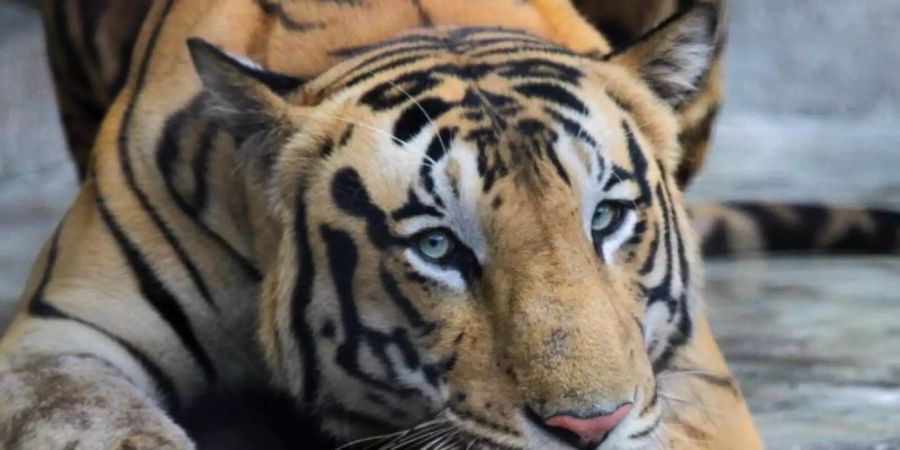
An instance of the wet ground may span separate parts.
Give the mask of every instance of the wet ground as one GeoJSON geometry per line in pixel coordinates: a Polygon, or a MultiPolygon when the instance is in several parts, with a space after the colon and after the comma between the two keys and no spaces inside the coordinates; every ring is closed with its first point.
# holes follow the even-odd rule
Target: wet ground
{"type": "MultiPolygon", "coordinates": [[[[891,31],[900,20],[900,4],[894,0],[872,0],[851,4],[828,1],[734,0],[728,79],[728,97],[709,166],[690,193],[692,199],[760,199],[824,201],[900,208],[900,62],[900,34],[891,31]]],[[[842,258],[818,257],[740,260],[708,263],[707,301],[713,327],[742,385],[769,449],[900,449],[900,258],[842,258]]],[[[75,175],[65,153],[46,68],[38,20],[32,12],[18,4],[0,3],[0,330],[8,320],[36,253],[72,199],[76,190],[75,175]]]]}

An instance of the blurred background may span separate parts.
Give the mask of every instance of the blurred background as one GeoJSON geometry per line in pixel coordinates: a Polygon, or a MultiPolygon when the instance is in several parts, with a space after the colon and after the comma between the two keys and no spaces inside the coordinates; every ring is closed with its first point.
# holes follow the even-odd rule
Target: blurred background
{"type": "MultiPolygon", "coordinates": [[[[753,199],[814,201],[900,208],[900,0],[731,0],[730,40],[727,55],[725,102],[708,165],[688,191],[691,200],[753,199]]],[[[713,327],[743,387],[769,449],[900,449],[900,288],[900,257],[842,258],[818,257],[720,261],[707,264],[707,299],[713,327]]],[[[77,192],[76,174],[67,155],[54,99],[39,16],[27,3],[0,2],[0,331],[8,322],[37,252],[77,192]]]]}

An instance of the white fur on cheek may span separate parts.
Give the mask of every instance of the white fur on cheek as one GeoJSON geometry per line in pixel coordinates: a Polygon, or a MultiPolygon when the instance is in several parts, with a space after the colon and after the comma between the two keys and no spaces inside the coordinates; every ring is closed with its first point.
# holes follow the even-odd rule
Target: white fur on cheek
{"type": "MultiPolygon", "coordinates": [[[[463,148],[454,149],[450,156],[456,163],[459,169],[459,184],[460,194],[458,203],[451,200],[448,208],[448,212],[456,230],[460,233],[460,238],[473,252],[480,263],[485,264],[487,244],[481,228],[481,224],[477,209],[477,205],[482,193],[482,178],[478,171],[474,152],[463,148]]],[[[442,182],[447,183],[449,188],[449,183],[442,174],[442,182]]]]}
{"type": "Polygon", "coordinates": [[[626,214],[624,221],[614,233],[604,238],[601,248],[604,260],[610,265],[614,260],[615,252],[623,245],[625,241],[631,237],[637,220],[635,212],[628,210],[626,214]]]}
{"type": "Polygon", "coordinates": [[[265,69],[257,62],[244,55],[230,52],[224,52],[234,60],[244,66],[252,70],[257,71],[264,71],[265,69]]]}
{"type": "Polygon", "coordinates": [[[424,276],[434,280],[457,292],[463,292],[466,288],[466,284],[462,277],[456,270],[450,269],[443,269],[432,264],[425,262],[413,249],[408,249],[403,252],[405,256],[415,271],[424,276]]]}

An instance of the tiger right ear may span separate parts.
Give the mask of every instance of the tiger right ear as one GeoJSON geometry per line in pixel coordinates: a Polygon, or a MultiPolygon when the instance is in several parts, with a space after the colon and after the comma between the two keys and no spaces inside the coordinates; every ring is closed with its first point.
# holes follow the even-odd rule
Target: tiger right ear
{"type": "Polygon", "coordinates": [[[664,22],[633,45],[617,51],[607,56],[607,60],[634,72],[647,83],[653,92],[671,106],[676,109],[699,89],[703,77],[711,66],[715,51],[716,36],[719,14],[718,8],[710,4],[700,3],[664,22]]]}
{"type": "Polygon", "coordinates": [[[240,162],[257,167],[263,176],[267,175],[277,156],[282,145],[298,127],[290,118],[288,101],[284,97],[298,89],[304,84],[300,78],[265,70],[258,64],[246,58],[229,54],[200,38],[190,38],[187,43],[193,63],[207,95],[202,104],[202,113],[230,132],[236,139],[239,149],[238,155],[240,162]]]}

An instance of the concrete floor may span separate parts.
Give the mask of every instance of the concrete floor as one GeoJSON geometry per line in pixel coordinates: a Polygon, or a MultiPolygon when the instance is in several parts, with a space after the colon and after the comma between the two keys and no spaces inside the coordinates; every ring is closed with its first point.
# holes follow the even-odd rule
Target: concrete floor
{"type": "MultiPolygon", "coordinates": [[[[692,199],[747,199],[806,200],[900,207],[900,64],[899,1],[871,0],[850,3],[833,0],[732,0],[731,40],[727,70],[728,95],[709,166],[689,192],[692,199]]],[[[819,258],[752,260],[709,263],[707,298],[713,327],[745,391],[769,449],[900,449],[900,304],[900,258],[819,258]]],[[[73,170],[65,154],[46,66],[39,20],[28,7],[0,2],[0,330],[6,323],[39,247],[55,226],[77,189],[73,170]]]]}

